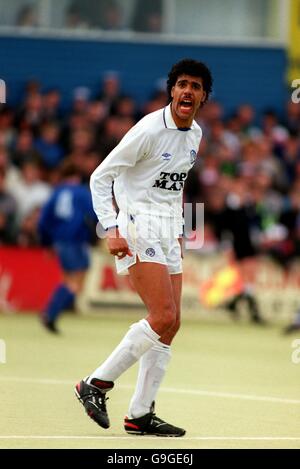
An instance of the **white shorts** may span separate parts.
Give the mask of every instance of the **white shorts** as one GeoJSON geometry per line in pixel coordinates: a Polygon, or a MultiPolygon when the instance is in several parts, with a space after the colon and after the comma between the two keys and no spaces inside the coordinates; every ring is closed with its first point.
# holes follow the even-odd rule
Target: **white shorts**
{"type": "Polygon", "coordinates": [[[126,256],[120,260],[116,257],[115,258],[117,273],[123,275],[128,275],[128,268],[136,263],[138,256],[139,262],[150,262],[162,264],[167,266],[170,274],[177,274],[182,272],[182,266],[181,247],[178,239],[182,231],[182,223],[169,218],[143,214],[132,216],[119,211],[117,222],[120,234],[126,239],[133,256],[126,256]]]}

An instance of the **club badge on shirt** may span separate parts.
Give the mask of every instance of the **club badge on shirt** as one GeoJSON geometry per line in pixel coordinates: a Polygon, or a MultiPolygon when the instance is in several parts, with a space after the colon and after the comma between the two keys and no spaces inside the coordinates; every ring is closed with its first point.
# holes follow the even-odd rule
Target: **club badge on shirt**
{"type": "Polygon", "coordinates": [[[190,152],[190,162],[192,166],[195,163],[197,154],[196,151],[192,149],[190,152]]]}

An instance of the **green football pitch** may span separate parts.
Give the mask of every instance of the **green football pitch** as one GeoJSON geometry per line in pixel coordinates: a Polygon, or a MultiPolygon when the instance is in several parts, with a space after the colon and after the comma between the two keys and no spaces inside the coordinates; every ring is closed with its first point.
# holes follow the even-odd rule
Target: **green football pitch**
{"type": "Polygon", "coordinates": [[[141,317],[135,313],[109,313],[91,317],[67,314],[59,321],[62,333],[59,337],[51,335],[42,329],[36,315],[0,315],[0,335],[3,361],[6,347],[6,363],[0,363],[0,383],[1,389],[0,412],[0,448],[85,448],[130,449],[149,448],[153,449],[216,448],[300,448],[300,363],[294,363],[292,359],[293,348],[292,344],[300,335],[290,337],[282,336],[280,326],[256,327],[245,322],[233,323],[226,319],[218,321],[209,318],[184,320],[181,331],[173,345],[173,357],[156,401],[157,416],[187,429],[186,437],[171,439],[128,435],[124,432],[122,424],[135,383],[137,366],[133,367],[121,376],[109,397],[108,406],[111,422],[111,429],[103,430],[87,417],[83,408],[74,396],[73,387],[79,380],[97,367],[120,340],[130,324],[141,317]]]}

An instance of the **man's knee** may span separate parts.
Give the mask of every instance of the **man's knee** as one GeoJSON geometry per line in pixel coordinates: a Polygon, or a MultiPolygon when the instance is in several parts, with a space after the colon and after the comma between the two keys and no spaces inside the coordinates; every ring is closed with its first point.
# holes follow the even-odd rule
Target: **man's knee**
{"type": "Polygon", "coordinates": [[[80,294],[83,288],[84,283],[84,279],[85,277],[83,273],[79,272],[78,273],[66,274],[65,277],[65,283],[66,285],[69,289],[71,291],[76,295],[80,294]]]}
{"type": "Polygon", "coordinates": [[[159,307],[154,311],[150,315],[157,328],[160,332],[159,333],[161,334],[174,327],[176,323],[176,310],[174,305],[171,302],[161,303],[159,307]]]}
{"type": "Polygon", "coordinates": [[[162,316],[161,320],[161,324],[165,332],[166,331],[170,329],[173,329],[174,326],[176,321],[175,316],[172,312],[168,311],[168,314],[167,312],[162,316]]]}
{"type": "Polygon", "coordinates": [[[180,320],[180,316],[176,316],[175,320],[172,326],[167,332],[169,335],[169,337],[172,341],[173,339],[177,333],[179,329],[181,324],[180,320]]]}
{"type": "Polygon", "coordinates": [[[164,343],[168,345],[172,345],[171,344],[178,331],[180,327],[180,313],[178,312],[171,328],[167,329],[161,336],[160,340],[164,343]]]}

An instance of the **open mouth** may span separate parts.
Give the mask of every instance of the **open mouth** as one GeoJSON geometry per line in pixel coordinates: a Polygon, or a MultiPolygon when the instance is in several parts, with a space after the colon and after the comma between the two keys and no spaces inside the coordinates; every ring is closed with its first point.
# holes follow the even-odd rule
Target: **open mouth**
{"type": "Polygon", "coordinates": [[[185,99],[180,101],[180,106],[182,111],[188,111],[192,110],[193,105],[192,101],[188,99],[185,99]]]}

